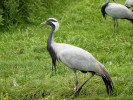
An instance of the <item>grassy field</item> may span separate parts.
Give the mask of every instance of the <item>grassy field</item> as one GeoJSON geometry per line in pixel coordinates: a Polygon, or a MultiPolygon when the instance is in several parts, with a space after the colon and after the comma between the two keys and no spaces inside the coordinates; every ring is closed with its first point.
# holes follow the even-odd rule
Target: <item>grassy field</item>
{"type": "MultiPolygon", "coordinates": [[[[23,25],[18,27],[14,30],[6,31],[0,31],[0,99],[19,100],[46,100],[44,99],[53,100],[68,100],[73,99],[80,100],[80,99],[84,100],[93,99],[91,100],[100,99],[112,99],[110,100],[118,99],[133,99],[133,36],[133,24],[126,20],[119,20],[119,34],[113,34],[113,21],[111,17],[107,16],[106,20],[103,18],[100,10],[102,5],[106,0],[65,0],[68,2],[61,2],[61,0],[57,0],[54,6],[50,7],[46,16],[33,25],[23,25]],[[53,70],[53,73],[51,69],[52,63],[51,58],[46,48],[48,35],[51,29],[51,26],[40,26],[40,23],[50,18],[53,17],[59,21],[60,25],[59,30],[55,33],[54,38],[56,42],[62,43],[66,43],[80,47],[88,51],[98,60],[105,65],[113,80],[114,84],[114,93],[111,97],[107,95],[105,86],[100,76],[94,76],[83,88],[76,99],[74,95],[75,79],[74,74],[72,70],[61,63],[57,61],[57,72],[56,76],[53,70]]],[[[89,73],[85,74],[78,72],[79,86],[91,75],[89,73]]],[[[124,4],[123,0],[119,1],[119,3],[124,4]]]]}

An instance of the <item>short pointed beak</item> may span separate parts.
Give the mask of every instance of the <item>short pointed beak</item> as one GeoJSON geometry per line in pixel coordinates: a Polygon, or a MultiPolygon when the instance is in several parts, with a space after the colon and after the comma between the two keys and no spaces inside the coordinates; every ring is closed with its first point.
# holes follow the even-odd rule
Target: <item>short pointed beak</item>
{"type": "Polygon", "coordinates": [[[46,20],[45,22],[43,22],[39,25],[43,25],[46,24],[46,20]]]}

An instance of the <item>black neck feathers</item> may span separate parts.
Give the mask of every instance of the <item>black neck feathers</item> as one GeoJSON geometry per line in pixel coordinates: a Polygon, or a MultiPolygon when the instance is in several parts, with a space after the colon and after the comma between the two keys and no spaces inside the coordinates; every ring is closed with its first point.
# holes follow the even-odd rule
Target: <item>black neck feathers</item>
{"type": "Polygon", "coordinates": [[[54,25],[50,25],[52,26],[52,29],[49,35],[47,42],[47,50],[48,50],[50,55],[52,59],[52,64],[53,62],[52,68],[53,70],[53,64],[55,68],[55,74],[56,72],[56,63],[57,57],[55,52],[52,46],[51,47],[52,42],[54,42],[53,36],[55,28],[55,26],[54,25]]]}
{"type": "Polygon", "coordinates": [[[103,15],[104,18],[106,13],[105,11],[105,7],[106,8],[110,1],[111,0],[107,0],[107,2],[102,5],[101,11],[103,15]]]}

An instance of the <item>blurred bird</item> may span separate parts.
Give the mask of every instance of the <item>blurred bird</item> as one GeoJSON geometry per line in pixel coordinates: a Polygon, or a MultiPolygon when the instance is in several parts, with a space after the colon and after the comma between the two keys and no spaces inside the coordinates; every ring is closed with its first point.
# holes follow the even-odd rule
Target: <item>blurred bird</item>
{"type": "Polygon", "coordinates": [[[115,28],[117,22],[117,33],[118,31],[118,24],[117,19],[127,19],[131,21],[133,24],[133,12],[128,9],[128,8],[123,5],[115,3],[110,3],[109,4],[110,0],[106,0],[108,1],[102,5],[101,11],[103,15],[104,18],[106,13],[107,14],[112,17],[113,17],[114,21],[114,31],[115,33],[115,28]]]}
{"type": "Polygon", "coordinates": [[[125,5],[125,6],[129,8],[132,7],[133,7],[133,0],[126,0],[125,5]]]}
{"type": "MultiPolygon", "coordinates": [[[[75,96],[77,96],[82,88],[88,80],[94,76],[95,74],[101,76],[106,86],[107,92],[108,94],[112,94],[113,90],[113,83],[111,78],[108,72],[104,66],[103,64],[102,64],[93,57],[90,53],[85,50],[84,50],[81,48],[67,44],[63,43],[56,43],[54,40],[53,36],[55,31],[59,28],[59,24],[56,19],[52,18],[49,18],[48,20],[42,23],[41,24],[41,25],[46,24],[50,25],[52,28],[52,29],[48,37],[47,44],[47,49],[49,52],[52,58],[52,61],[56,69],[56,60],[60,61],[64,64],[70,68],[74,71],[75,77],[76,82],[75,83],[76,89],[75,96]],[[78,81],[76,71],[78,70],[84,73],[85,73],[89,72],[93,74],[78,88],[78,81]]],[[[55,71],[56,73],[56,70],[55,71]]]]}

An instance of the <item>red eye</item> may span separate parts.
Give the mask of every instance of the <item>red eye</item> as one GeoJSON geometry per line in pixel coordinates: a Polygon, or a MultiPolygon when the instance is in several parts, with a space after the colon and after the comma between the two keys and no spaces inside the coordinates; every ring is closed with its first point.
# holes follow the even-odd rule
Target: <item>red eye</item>
{"type": "Polygon", "coordinates": [[[50,23],[52,21],[46,21],[50,23]]]}

